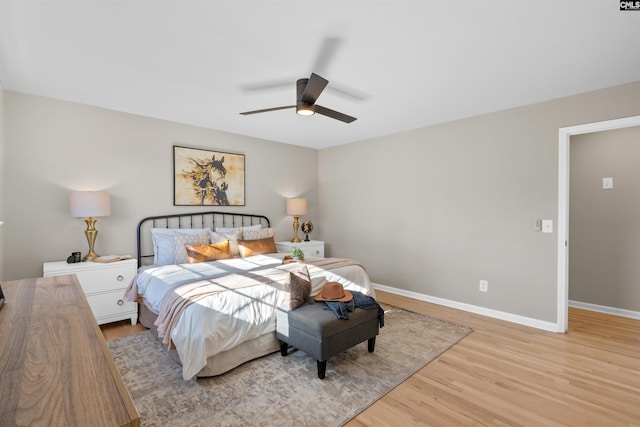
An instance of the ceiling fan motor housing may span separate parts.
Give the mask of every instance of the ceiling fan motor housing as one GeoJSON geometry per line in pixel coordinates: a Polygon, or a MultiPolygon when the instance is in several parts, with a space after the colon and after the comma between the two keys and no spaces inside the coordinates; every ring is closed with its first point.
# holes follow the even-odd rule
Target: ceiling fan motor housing
{"type": "Polygon", "coordinates": [[[309,80],[308,78],[302,78],[297,80],[296,113],[300,115],[307,115],[305,116],[313,115],[315,112],[314,105],[307,102],[302,101],[303,94],[309,80]]]}

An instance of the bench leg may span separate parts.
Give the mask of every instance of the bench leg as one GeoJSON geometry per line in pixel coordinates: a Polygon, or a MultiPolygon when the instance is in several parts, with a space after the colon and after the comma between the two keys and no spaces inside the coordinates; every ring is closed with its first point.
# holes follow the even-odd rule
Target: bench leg
{"type": "Polygon", "coordinates": [[[325,361],[317,361],[317,365],[318,377],[320,379],[324,379],[325,377],[327,363],[326,359],[325,361]]]}
{"type": "Polygon", "coordinates": [[[369,339],[368,342],[368,350],[370,353],[374,352],[376,338],[374,335],[374,337],[369,339]]]}
{"type": "Polygon", "coordinates": [[[288,354],[288,345],[286,342],[282,341],[280,341],[280,350],[281,356],[287,356],[288,354]]]}

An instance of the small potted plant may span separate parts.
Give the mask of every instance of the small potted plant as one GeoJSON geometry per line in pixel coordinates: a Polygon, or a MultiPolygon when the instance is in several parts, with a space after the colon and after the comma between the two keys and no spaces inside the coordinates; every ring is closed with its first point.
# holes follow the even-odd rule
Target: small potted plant
{"type": "Polygon", "coordinates": [[[298,248],[293,248],[291,254],[292,259],[297,260],[303,260],[304,258],[304,254],[302,250],[298,248]]]}

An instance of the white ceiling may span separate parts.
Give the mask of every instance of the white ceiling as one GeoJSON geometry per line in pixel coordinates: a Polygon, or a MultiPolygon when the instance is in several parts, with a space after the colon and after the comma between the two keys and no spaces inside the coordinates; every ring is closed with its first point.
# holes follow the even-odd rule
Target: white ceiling
{"type": "Polygon", "coordinates": [[[622,12],[616,0],[544,1],[493,0],[461,1],[325,1],[321,0],[273,1],[243,0],[224,1],[58,0],[0,0],[0,80],[5,89],[65,100],[308,147],[323,148],[629,82],[640,80],[640,12],[622,12]],[[359,118],[349,125],[323,116],[300,117],[292,109],[247,116],[237,114],[242,111],[295,104],[295,80],[309,76],[312,71],[331,81],[317,103],[359,118]]]}

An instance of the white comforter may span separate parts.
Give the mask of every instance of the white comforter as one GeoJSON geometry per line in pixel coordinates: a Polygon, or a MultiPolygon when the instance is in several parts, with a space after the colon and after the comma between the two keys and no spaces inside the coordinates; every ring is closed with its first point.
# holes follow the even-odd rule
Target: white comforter
{"type": "MultiPolygon", "coordinates": [[[[184,310],[171,334],[171,338],[176,348],[183,366],[183,378],[187,380],[193,377],[205,366],[209,357],[230,349],[244,342],[275,331],[276,315],[277,310],[287,309],[289,296],[283,289],[284,283],[258,284],[248,279],[248,286],[240,289],[221,292],[190,305],[184,310]]],[[[137,293],[143,297],[147,306],[157,314],[166,295],[186,283],[204,280],[208,277],[224,273],[226,268],[231,267],[240,268],[248,273],[253,270],[280,265],[285,254],[279,253],[203,263],[142,267],[134,280],[137,293]]],[[[320,291],[325,281],[336,281],[342,283],[345,289],[375,296],[370,280],[365,270],[360,265],[312,272],[312,296],[320,291]]]]}

